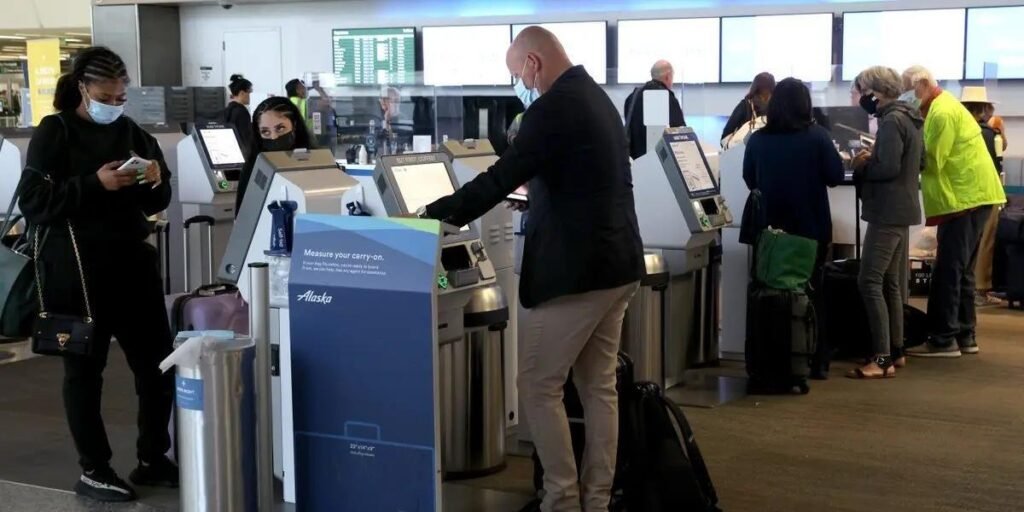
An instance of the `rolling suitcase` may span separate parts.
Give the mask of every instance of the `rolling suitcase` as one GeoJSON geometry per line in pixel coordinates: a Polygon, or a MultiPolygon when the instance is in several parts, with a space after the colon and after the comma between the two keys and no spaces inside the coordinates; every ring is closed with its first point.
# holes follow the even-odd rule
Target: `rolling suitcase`
{"type": "Polygon", "coordinates": [[[1018,195],[1008,196],[1008,202],[1005,208],[999,213],[999,222],[997,228],[997,250],[1001,250],[1003,259],[1002,263],[994,270],[1001,275],[1002,288],[1011,309],[1024,309],[1024,196],[1018,195]]]}
{"type": "Polygon", "coordinates": [[[865,307],[858,285],[858,279],[861,262],[861,248],[860,197],[858,189],[855,200],[855,255],[853,259],[838,260],[827,263],[823,270],[823,298],[824,316],[822,338],[828,342],[822,344],[817,355],[816,365],[827,372],[832,357],[847,358],[861,358],[871,356],[871,335],[865,307]]]}
{"type": "MultiPolygon", "coordinates": [[[[248,306],[235,286],[224,284],[213,283],[200,286],[192,292],[167,295],[165,300],[172,333],[201,330],[230,330],[240,334],[248,334],[249,323],[248,306]]],[[[184,253],[186,257],[185,282],[189,282],[187,267],[187,257],[189,253],[188,232],[192,225],[206,225],[208,242],[212,248],[214,218],[207,216],[196,216],[185,221],[184,228],[186,232],[184,253]]],[[[213,275],[213,262],[211,257],[209,275],[213,275]]]]}
{"type": "Polygon", "coordinates": [[[811,299],[804,291],[776,290],[752,284],[748,292],[747,325],[745,356],[748,378],[748,392],[752,394],[786,394],[796,392],[806,395],[810,389],[808,383],[811,367],[811,361],[817,346],[817,323],[815,310],[811,299]]]}

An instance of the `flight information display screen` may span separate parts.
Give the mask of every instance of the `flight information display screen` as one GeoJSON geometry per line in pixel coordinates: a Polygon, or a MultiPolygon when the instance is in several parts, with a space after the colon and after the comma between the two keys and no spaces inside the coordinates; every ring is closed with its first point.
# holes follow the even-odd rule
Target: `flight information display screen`
{"type": "Polygon", "coordinates": [[[1015,7],[981,8],[968,8],[967,17],[966,46],[966,79],[996,78],[1001,79],[1024,79],[1024,37],[1019,34],[1024,22],[1024,5],[1015,7]]]}
{"type": "Polygon", "coordinates": [[[892,68],[901,73],[911,65],[922,65],[927,68],[940,80],[960,80],[963,76],[965,21],[965,9],[935,9],[924,10],[844,13],[843,60],[842,80],[851,82],[861,71],[875,65],[882,65],[892,68]],[[930,41],[925,46],[919,43],[924,40],[930,41]],[[942,33],[941,37],[933,36],[942,33]]]}
{"type": "Polygon", "coordinates": [[[460,86],[511,85],[511,76],[505,64],[506,53],[511,43],[511,25],[496,25],[439,26],[422,28],[423,64],[424,84],[432,86],[460,86]]]}
{"type": "Polygon", "coordinates": [[[673,64],[675,81],[681,83],[719,83],[720,18],[685,19],[619,20],[618,25],[618,82],[625,84],[641,84],[651,80],[650,71],[654,62],[663,59],[673,64]]]}
{"type": "MultiPolygon", "coordinates": [[[[600,84],[607,84],[607,48],[606,44],[607,28],[607,22],[570,22],[542,23],[537,25],[550,31],[559,39],[573,63],[582,65],[596,82],[600,84]]],[[[532,24],[518,24],[512,26],[512,40],[525,28],[532,24]]]]}
{"type": "Polygon", "coordinates": [[[217,167],[224,166],[244,165],[245,158],[240,147],[234,128],[207,128],[198,130],[209,157],[210,164],[217,167]]]}
{"type": "Polygon", "coordinates": [[[721,82],[748,83],[759,73],[767,71],[780,80],[786,77],[793,77],[806,81],[830,81],[832,74],[832,52],[833,14],[815,14],[755,16],[722,18],[721,73],[721,82]]]}
{"type": "Polygon", "coordinates": [[[333,46],[334,73],[338,85],[410,84],[415,83],[415,29],[411,27],[397,28],[336,29],[332,32],[333,46]]]}
{"type": "Polygon", "coordinates": [[[453,194],[455,190],[446,166],[442,161],[421,164],[397,166],[391,167],[397,187],[404,201],[408,212],[415,212],[421,208],[441,198],[453,194]]]}

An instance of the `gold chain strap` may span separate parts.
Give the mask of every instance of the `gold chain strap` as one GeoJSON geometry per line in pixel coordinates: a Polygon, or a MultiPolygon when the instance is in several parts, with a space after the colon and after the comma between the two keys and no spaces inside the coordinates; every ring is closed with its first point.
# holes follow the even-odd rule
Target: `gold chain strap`
{"type": "MultiPolygon", "coordinates": [[[[77,266],[78,267],[86,312],[86,321],[91,323],[93,316],[92,311],[79,249],[72,225],[69,220],[67,225],[76,260],[77,266]]],[[[40,316],[46,316],[46,310],[44,302],[42,281],[39,270],[39,230],[37,226],[34,231],[33,236],[33,264],[37,291],[37,295],[40,307],[40,316]]]]}

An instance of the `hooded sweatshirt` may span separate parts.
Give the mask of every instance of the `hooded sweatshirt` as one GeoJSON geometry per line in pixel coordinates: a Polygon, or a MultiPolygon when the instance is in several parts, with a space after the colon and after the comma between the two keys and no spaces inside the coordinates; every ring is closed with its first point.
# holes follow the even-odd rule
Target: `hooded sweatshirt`
{"type": "Polygon", "coordinates": [[[872,156],[860,174],[862,202],[862,219],[867,222],[895,226],[908,226],[920,224],[922,219],[919,191],[919,177],[924,164],[924,147],[922,131],[924,120],[919,110],[904,102],[894,102],[881,109],[878,114],[879,120],[877,134],[872,156]]]}

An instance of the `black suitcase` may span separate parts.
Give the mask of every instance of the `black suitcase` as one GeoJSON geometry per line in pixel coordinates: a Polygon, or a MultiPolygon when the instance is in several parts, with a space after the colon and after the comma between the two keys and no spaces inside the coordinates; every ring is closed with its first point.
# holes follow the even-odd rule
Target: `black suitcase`
{"type": "MultiPolygon", "coordinates": [[[[585,444],[585,432],[583,414],[583,407],[573,382],[572,371],[565,385],[563,402],[565,406],[568,418],[573,450],[578,471],[582,470],[581,465],[585,444]]],[[[631,394],[630,390],[634,387],[633,368],[633,362],[625,352],[619,352],[618,360],[616,389],[619,395],[620,433],[624,427],[625,415],[621,414],[627,410],[627,401],[631,394]]],[[[535,450],[533,454],[534,472],[534,488],[538,491],[543,489],[543,481],[544,469],[535,450]]],[[[620,470],[621,464],[617,464],[615,482],[613,486],[613,494],[620,490],[623,485],[623,475],[620,470]]],[[[626,449],[620,442],[617,460],[621,463],[626,460],[624,453],[626,449]]],[[[613,500],[621,498],[613,495],[613,500]]]]}
{"type": "Polygon", "coordinates": [[[1010,308],[1024,310],[1024,243],[1017,244],[1008,244],[1006,247],[1006,256],[1007,260],[1006,271],[1006,296],[1010,308]]]}
{"type": "Polygon", "coordinates": [[[1003,258],[1002,265],[995,265],[994,272],[1000,274],[1002,287],[1011,308],[1016,309],[1024,309],[1024,196],[1017,195],[1008,197],[1008,202],[1005,208],[1001,211],[997,228],[997,250],[1003,258]]]}
{"type": "Polygon", "coordinates": [[[817,321],[813,304],[809,296],[803,291],[778,290],[752,285],[748,290],[747,327],[745,349],[746,368],[748,375],[748,392],[752,394],[787,394],[795,391],[804,394],[809,392],[808,378],[810,374],[811,361],[817,346],[817,321]]]}
{"type": "Polygon", "coordinates": [[[844,358],[868,358],[872,353],[870,328],[865,307],[858,285],[858,279],[861,262],[861,221],[860,196],[858,188],[855,199],[855,255],[853,259],[838,260],[827,263],[823,270],[823,297],[824,317],[822,337],[828,344],[822,343],[819,352],[820,365],[827,369],[833,357],[844,358]]]}

